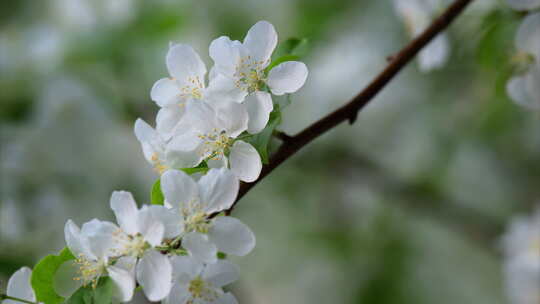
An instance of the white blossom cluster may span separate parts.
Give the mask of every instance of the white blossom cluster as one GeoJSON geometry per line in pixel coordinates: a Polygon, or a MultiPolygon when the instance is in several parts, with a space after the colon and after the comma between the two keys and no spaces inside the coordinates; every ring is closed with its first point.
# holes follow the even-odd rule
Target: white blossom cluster
{"type": "MultiPolygon", "coordinates": [[[[506,88],[508,95],[519,105],[532,110],[540,110],[540,74],[540,12],[531,12],[525,17],[518,29],[515,39],[515,45],[517,52],[513,58],[517,72],[508,82],[506,88]]],[[[507,0],[511,7],[520,10],[531,10],[540,8],[540,0],[507,0]]]]}
{"type": "MultiPolygon", "coordinates": [[[[69,219],[65,226],[65,237],[68,248],[75,258],[64,262],[57,270],[54,279],[54,292],[67,299],[82,286],[97,287],[102,277],[109,277],[114,284],[113,297],[116,302],[127,302],[131,300],[136,289],[140,287],[150,301],[171,304],[237,303],[236,298],[222,287],[238,280],[238,267],[225,259],[227,255],[245,256],[255,247],[255,237],[251,230],[238,219],[220,214],[232,207],[237,197],[240,181],[251,182],[258,178],[262,167],[261,157],[256,149],[244,140],[265,129],[274,106],[271,95],[281,95],[297,91],[305,82],[308,72],[306,65],[297,61],[286,61],[269,68],[272,54],[277,44],[277,34],[272,24],[261,20],[249,30],[243,42],[232,40],[225,36],[217,38],[210,44],[209,53],[214,62],[206,81],[207,69],[197,53],[188,45],[172,43],[166,57],[166,63],[170,76],[157,81],[151,91],[151,98],[160,108],[156,118],[156,129],[139,119],[135,124],[135,135],[141,143],[145,157],[161,176],[159,184],[164,198],[163,205],[145,205],[139,208],[130,192],[114,191],[110,199],[110,206],[116,217],[117,223],[93,219],[79,227],[69,219]],[[196,168],[197,174],[188,175],[186,168],[196,168]]],[[[30,283],[31,272],[30,268],[22,268],[13,275],[8,284],[7,295],[35,303],[36,296],[30,283]]],[[[8,298],[3,304],[19,303],[8,298]]]]}
{"type": "Polygon", "coordinates": [[[529,217],[519,217],[512,221],[508,230],[503,238],[504,262],[504,273],[506,284],[506,292],[511,304],[535,304],[540,303],[540,207],[529,217]]]}

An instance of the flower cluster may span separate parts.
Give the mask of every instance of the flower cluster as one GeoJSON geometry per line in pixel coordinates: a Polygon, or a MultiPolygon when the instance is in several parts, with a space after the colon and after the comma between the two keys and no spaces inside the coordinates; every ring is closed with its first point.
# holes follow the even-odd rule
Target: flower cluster
{"type": "MultiPolygon", "coordinates": [[[[227,37],[219,37],[210,44],[209,53],[214,62],[206,81],[207,69],[198,54],[188,45],[172,43],[166,57],[166,63],[170,77],[159,79],[151,89],[151,98],[160,108],[156,118],[156,129],[139,119],[135,122],[134,132],[141,145],[146,159],[160,175],[157,191],[164,197],[162,204],[145,205],[139,208],[130,192],[114,191],[110,199],[110,206],[115,215],[117,223],[93,219],[79,227],[69,219],[65,226],[65,239],[72,258],[61,262],[54,274],[54,292],[60,297],[68,299],[83,288],[98,288],[105,278],[111,282],[114,302],[127,302],[131,300],[136,289],[140,288],[151,302],[160,301],[167,304],[216,303],[236,303],[235,297],[222,288],[238,279],[238,268],[226,259],[227,255],[245,256],[255,247],[255,237],[251,230],[239,220],[221,213],[231,208],[237,198],[240,182],[252,182],[258,178],[263,164],[258,151],[247,140],[265,129],[275,105],[271,96],[293,93],[303,86],[308,74],[306,65],[297,61],[287,61],[271,65],[271,56],[277,44],[277,35],[273,25],[261,20],[249,30],[243,42],[233,41],[227,37]]],[[[37,298],[29,284],[31,269],[23,268],[12,276],[7,295],[34,302],[37,298]]]]}
{"type": "MultiPolygon", "coordinates": [[[[534,110],[540,110],[540,88],[538,85],[540,82],[540,12],[528,14],[524,19],[518,29],[515,40],[515,45],[517,52],[513,58],[514,63],[516,67],[516,75],[509,80],[506,87],[508,95],[518,104],[526,108],[534,110]]],[[[508,1],[515,9],[529,9],[540,8],[540,1],[536,0],[534,1],[508,1]]]]}
{"type": "Polygon", "coordinates": [[[502,242],[504,253],[504,272],[506,283],[507,296],[512,304],[533,304],[540,303],[540,206],[533,215],[529,217],[519,217],[512,221],[510,226],[503,238],[502,242]]]}

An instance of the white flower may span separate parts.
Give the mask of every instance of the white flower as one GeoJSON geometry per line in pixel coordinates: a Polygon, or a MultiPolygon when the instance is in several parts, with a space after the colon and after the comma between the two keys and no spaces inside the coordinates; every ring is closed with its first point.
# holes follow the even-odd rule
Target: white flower
{"type": "Polygon", "coordinates": [[[202,304],[237,304],[236,298],[230,293],[225,293],[221,288],[235,281],[239,278],[237,267],[230,262],[221,260],[211,264],[203,264],[193,258],[186,256],[176,256],[171,258],[171,262],[173,266],[173,285],[170,295],[162,302],[165,304],[189,304],[193,303],[202,304]]]}
{"type": "MultiPolygon", "coordinates": [[[[152,247],[160,245],[164,238],[172,238],[181,234],[183,226],[182,220],[164,206],[144,206],[139,210],[130,192],[114,191],[111,197],[110,203],[121,229],[116,231],[112,237],[115,244],[114,252],[119,256],[126,256],[138,259],[135,268],[137,280],[142,287],[149,300],[158,301],[167,296],[170,290],[171,272],[171,266],[167,258],[152,247]]],[[[128,301],[133,295],[133,288],[125,297],[128,301]]]]}
{"type": "Polygon", "coordinates": [[[247,95],[250,94],[245,100],[249,114],[249,125],[247,131],[252,134],[260,132],[266,125],[273,107],[270,94],[261,90],[266,84],[274,95],[280,95],[295,92],[302,87],[306,80],[308,73],[308,69],[304,63],[296,61],[288,61],[280,64],[270,70],[266,76],[265,70],[270,63],[272,54],[277,44],[277,34],[272,24],[266,21],[259,21],[249,30],[243,42],[231,41],[229,37],[223,36],[216,39],[211,43],[209,50],[210,56],[216,64],[210,73],[210,91],[219,92],[221,99],[226,99],[238,102],[242,102],[247,95]]]}
{"type": "Polygon", "coordinates": [[[55,276],[55,289],[58,294],[66,298],[72,295],[76,290],[82,286],[90,285],[96,287],[100,277],[109,275],[113,281],[115,288],[115,298],[122,302],[127,301],[135,286],[133,276],[130,271],[133,265],[134,259],[128,257],[120,259],[113,265],[110,264],[110,260],[115,244],[113,237],[114,233],[118,231],[118,227],[112,223],[95,219],[84,224],[81,229],[69,219],[64,229],[67,246],[77,259],[63,263],[58,270],[55,276]]]}
{"type": "Polygon", "coordinates": [[[507,294],[512,303],[517,304],[535,304],[540,302],[540,206],[533,215],[529,217],[519,217],[512,221],[507,233],[504,236],[502,240],[505,261],[504,270],[507,294]]]}
{"type": "MultiPolygon", "coordinates": [[[[32,288],[30,281],[32,270],[27,267],[22,267],[13,274],[8,281],[6,293],[8,296],[32,302],[36,302],[36,296],[32,288]]],[[[2,301],[2,304],[20,304],[20,301],[8,300],[2,301]]]]}
{"type": "Polygon", "coordinates": [[[251,182],[257,179],[262,169],[262,162],[256,149],[251,145],[241,140],[237,137],[247,129],[248,115],[243,105],[235,102],[225,102],[217,109],[202,101],[193,102],[189,101],[186,105],[187,114],[180,124],[182,132],[174,136],[170,143],[170,150],[178,152],[178,155],[186,155],[185,163],[196,160],[186,167],[192,167],[198,165],[202,160],[206,160],[209,167],[216,168],[229,167],[238,178],[246,182],[251,182]]]}
{"type": "Polygon", "coordinates": [[[216,261],[218,251],[239,256],[243,256],[249,253],[255,246],[255,238],[251,230],[244,224],[237,219],[226,216],[218,216],[212,219],[207,218],[211,214],[225,210],[231,207],[235,200],[239,189],[239,181],[229,170],[222,168],[220,169],[212,169],[197,182],[182,171],[170,170],[164,173],[161,180],[161,187],[166,200],[184,220],[184,236],[182,240],[182,246],[195,258],[203,262],[212,263],[216,261]]]}
{"type": "Polygon", "coordinates": [[[519,28],[516,36],[515,43],[518,53],[514,58],[517,63],[521,66],[523,71],[518,75],[511,78],[506,87],[508,95],[518,104],[529,109],[536,110],[540,109],[540,77],[540,13],[535,13],[527,16],[523,21],[519,28]]]}
{"type": "Polygon", "coordinates": [[[539,8],[540,8],[540,0],[507,0],[508,5],[514,9],[517,10],[533,10],[539,8]]]}
{"type": "MultiPolygon", "coordinates": [[[[168,169],[175,168],[180,168],[191,167],[195,163],[200,162],[200,158],[198,155],[191,153],[182,153],[182,150],[186,150],[193,149],[193,147],[182,145],[180,150],[172,151],[169,147],[169,141],[166,140],[163,135],[158,132],[141,119],[137,119],[134,128],[135,135],[141,144],[145,158],[154,168],[159,174],[161,174],[168,169]]],[[[176,146],[181,140],[178,140],[176,146]]]]}
{"type": "Polygon", "coordinates": [[[158,80],[151,89],[151,97],[161,109],[158,113],[156,120],[157,125],[156,129],[166,138],[170,138],[175,127],[184,114],[184,106],[186,101],[191,100],[201,100],[207,97],[205,82],[206,68],[199,56],[190,46],[182,44],[173,44],[170,48],[167,54],[166,61],[167,68],[171,77],[158,80]]]}
{"type": "MultiPolygon", "coordinates": [[[[412,38],[416,37],[422,33],[429,25],[432,17],[438,6],[436,2],[424,0],[394,0],[394,6],[396,11],[403,21],[408,35],[412,38]]],[[[444,34],[439,34],[419,53],[418,58],[419,67],[421,71],[426,72],[440,68],[446,64],[449,54],[449,44],[447,36],[444,34]]]]}

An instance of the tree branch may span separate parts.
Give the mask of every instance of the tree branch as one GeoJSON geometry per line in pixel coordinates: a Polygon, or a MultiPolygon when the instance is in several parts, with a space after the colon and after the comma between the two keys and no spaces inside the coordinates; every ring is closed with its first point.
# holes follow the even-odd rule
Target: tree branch
{"type": "Polygon", "coordinates": [[[312,124],[299,133],[290,137],[285,141],[271,158],[268,164],[263,167],[259,178],[255,181],[251,183],[242,183],[236,201],[226,212],[227,216],[231,213],[238,201],[254,186],[282,163],[306,145],[316,138],[343,122],[348,120],[350,124],[354,123],[357,117],[359,111],[363,109],[394,77],[405,66],[438,34],[448,27],[456,17],[460,15],[469,3],[475,0],[456,0],[443,14],[433,21],[431,25],[419,36],[413,40],[398,53],[390,58],[391,60],[385,69],[361,92],[345,105],[312,124]]]}

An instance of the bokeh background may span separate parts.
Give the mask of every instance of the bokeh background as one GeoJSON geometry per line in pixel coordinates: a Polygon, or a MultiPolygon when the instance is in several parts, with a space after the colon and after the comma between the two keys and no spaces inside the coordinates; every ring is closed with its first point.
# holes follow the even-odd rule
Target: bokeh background
{"type": "MultiPolygon", "coordinates": [[[[447,65],[428,74],[420,71],[416,62],[408,66],[360,115],[355,125],[342,125],[321,137],[280,167],[244,197],[234,212],[256,232],[258,246],[248,257],[236,260],[242,269],[242,279],[232,287],[242,303],[369,303],[384,304],[459,303],[490,304],[507,303],[500,239],[514,215],[530,213],[540,196],[540,115],[517,106],[506,96],[504,88],[511,71],[515,31],[523,16],[496,0],[477,1],[449,30],[450,54],[447,65]]],[[[131,190],[139,203],[149,203],[150,186],[157,177],[145,160],[131,128],[139,116],[152,123],[158,109],[148,96],[154,82],[167,74],[164,59],[170,41],[192,44],[210,66],[207,48],[212,39],[225,34],[240,40],[252,24],[263,19],[274,23],[281,41],[294,37],[310,39],[309,49],[303,59],[311,70],[308,80],[286,109],[281,130],[292,134],[349,100],[386,65],[386,59],[409,40],[391,1],[325,0],[212,0],[199,1],[175,0],[22,0],[0,2],[0,274],[1,288],[11,273],[23,265],[33,266],[40,257],[63,248],[63,225],[69,217],[79,224],[93,218],[114,219],[108,203],[111,190],[131,190]]]]}

